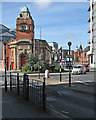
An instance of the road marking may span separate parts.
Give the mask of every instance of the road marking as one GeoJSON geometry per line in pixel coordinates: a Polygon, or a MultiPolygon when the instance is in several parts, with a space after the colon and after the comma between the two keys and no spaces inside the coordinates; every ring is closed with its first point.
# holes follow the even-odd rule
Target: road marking
{"type": "Polygon", "coordinates": [[[60,95],[62,94],[60,92],[56,92],[60,95]]]}
{"type": "Polygon", "coordinates": [[[74,81],[77,82],[82,83],[82,81],[74,81]]]}
{"type": "Polygon", "coordinates": [[[68,119],[71,118],[65,115],[60,112],[57,111],[49,106],[47,106],[48,109],[55,113],[63,118],[66,118],[68,119]]]}
{"type": "Polygon", "coordinates": [[[62,113],[66,114],[70,113],[66,111],[61,111],[62,113]]]}

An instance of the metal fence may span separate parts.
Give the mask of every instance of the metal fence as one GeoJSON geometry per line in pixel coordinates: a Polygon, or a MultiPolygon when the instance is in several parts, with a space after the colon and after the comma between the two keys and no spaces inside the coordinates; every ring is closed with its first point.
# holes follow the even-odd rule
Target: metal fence
{"type": "Polygon", "coordinates": [[[10,75],[7,76],[7,87],[11,90],[9,91],[13,91],[17,92],[18,95],[23,95],[23,76],[20,76],[19,73],[11,73],[10,71],[10,75]]]}
{"type": "Polygon", "coordinates": [[[7,89],[11,91],[14,91],[18,94],[16,95],[22,95],[25,100],[30,101],[36,104],[37,104],[43,108],[44,111],[46,108],[46,100],[45,85],[45,78],[44,76],[43,81],[35,80],[37,79],[32,79],[32,77],[30,77],[30,80],[27,74],[21,75],[18,74],[20,73],[11,73],[11,71],[9,76],[7,76],[7,89]]]}
{"type": "Polygon", "coordinates": [[[44,82],[33,79],[32,78],[29,82],[29,100],[30,100],[36,104],[41,105],[39,106],[43,107],[44,110],[45,108],[45,107],[46,102],[45,104],[46,100],[45,85],[45,78],[44,76],[43,81],[44,82]]]}

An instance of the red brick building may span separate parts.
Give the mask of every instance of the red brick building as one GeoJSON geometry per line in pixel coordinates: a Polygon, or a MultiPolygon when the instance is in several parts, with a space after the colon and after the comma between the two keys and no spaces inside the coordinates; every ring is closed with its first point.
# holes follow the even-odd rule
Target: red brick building
{"type": "MultiPolygon", "coordinates": [[[[21,69],[24,65],[25,65],[27,57],[31,54],[35,54],[33,53],[38,52],[38,42],[39,44],[39,54],[42,54],[44,59],[48,61],[50,65],[51,63],[51,50],[49,46],[45,40],[39,40],[38,38],[38,40],[34,38],[34,21],[31,16],[29,10],[25,5],[21,12],[18,18],[17,17],[16,26],[16,39],[11,39],[8,43],[6,47],[6,55],[7,61],[6,59],[7,65],[7,69],[12,70],[16,69],[17,70],[21,69]]],[[[3,54],[4,56],[4,51],[3,54]]]]}
{"type": "Polygon", "coordinates": [[[89,57],[88,52],[90,49],[90,47],[88,45],[83,51],[81,44],[79,48],[79,50],[77,47],[74,53],[74,57],[75,63],[80,64],[88,64],[89,66],[89,57]]]}

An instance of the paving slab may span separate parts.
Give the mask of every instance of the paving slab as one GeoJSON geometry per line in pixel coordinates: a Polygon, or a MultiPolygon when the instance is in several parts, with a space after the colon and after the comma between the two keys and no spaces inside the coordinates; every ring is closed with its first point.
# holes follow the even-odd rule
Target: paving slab
{"type": "Polygon", "coordinates": [[[45,111],[41,110],[43,109],[30,102],[28,102],[22,99],[22,97],[18,96],[15,94],[9,92],[5,92],[3,88],[2,93],[2,118],[52,118],[56,117],[55,118],[59,116],[57,115],[55,115],[55,113],[51,111],[47,110],[45,111]]]}

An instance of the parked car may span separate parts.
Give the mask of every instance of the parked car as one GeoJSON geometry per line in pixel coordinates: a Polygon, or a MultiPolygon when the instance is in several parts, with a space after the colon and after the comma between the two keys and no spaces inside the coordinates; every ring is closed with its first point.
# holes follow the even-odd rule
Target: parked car
{"type": "Polygon", "coordinates": [[[89,72],[89,66],[85,64],[81,64],[85,66],[86,72],[89,72]]]}
{"type": "Polygon", "coordinates": [[[72,73],[73,74],[86,74],[86,70],[84,65],[75,65],[77,66],[73,66],[72,73]]]}

